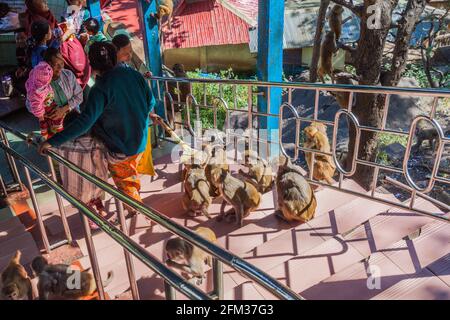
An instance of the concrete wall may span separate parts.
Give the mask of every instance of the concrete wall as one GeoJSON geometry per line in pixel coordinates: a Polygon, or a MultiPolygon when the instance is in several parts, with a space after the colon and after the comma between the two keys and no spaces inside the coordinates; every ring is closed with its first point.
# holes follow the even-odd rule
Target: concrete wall
{"type": "Polygon", "coordinates": [[[164,61],[166,66],[171,67],[176,63],[184,63],[186,70],[191,70],[200,69],[205,72],[216,72],[220,70],[224,70],[231,68],[237,72],[241,72],[254,71],[256,68],[256,55],[251,54],[247,43],[246,44],[233,45],[213,46],[196,48],[176,49],[169,49],[164,52],[164,61]]]}

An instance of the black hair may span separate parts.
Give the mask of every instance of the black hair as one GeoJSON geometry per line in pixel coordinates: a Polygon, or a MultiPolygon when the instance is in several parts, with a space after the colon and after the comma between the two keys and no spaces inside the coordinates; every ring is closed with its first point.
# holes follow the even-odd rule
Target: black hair
{"type": "Polygon", "coordinates": [[[124,34],[119,34],[113,37],[112,42],[116,47],[117,49],[118,50],[127,46],[131,43],[128,35],[124,34]]]}
{"type": "Polygon", "coordinates": [[[31,28],[31,35],[35,43],[39,43],[43,41],[46,35],[48,34],[50,27],[49,23],[45,20],[39,20],[41,21],[36,21],[32,23],[31,28]]]}
{"type": "Polygon", "coordinates": [[[100,30],[100,23],[94,18],[89,18],[83,24],[87,31],[93,33],[94,35],[98,33],[100,30]]]}
{"type": "Polygon", "coordinates": [[[59,55],[60,53],[59,49],[51,47],[44,52],[43,57],[44,61],[50,64],[51,64],[52,60],[57,57],[58,53],[59,55]]]}
{"type": "Polygon", "coordinates": [[[89,61],[92,68],[101,72],[105,72],[114,68],[117,63],[117,51],[115,47],[112,43],[108,42],[94,42],[89,49],[89,61]]]}

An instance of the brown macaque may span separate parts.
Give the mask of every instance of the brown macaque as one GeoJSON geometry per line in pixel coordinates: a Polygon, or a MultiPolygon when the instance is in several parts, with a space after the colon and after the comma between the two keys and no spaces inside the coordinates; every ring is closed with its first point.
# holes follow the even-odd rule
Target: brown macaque
{"type": "Polygon", "coordinates": [[[208,182],[210,186],[210,195],[215,198],[220,196],[220,192],[218,188],[214,184],[212,178],[211,173],[213,169],[222,169],[226,171],[230,171],[228,163],[225,150],[221,147],[214,147],[212,150],[212,156],[209,160],[208,164],[206,166],[205,171],[208,182]]]}
{"type": "MultiPolygon", "coordinates": [[[[343,72],[334,75],[336,84],[355,85],[359,84],[358,83],[354,78],[355,77],[351,74],[343,72]]],[[[344,109],[348,109],[350,93],[348,92],[330,92],[335,98],[340,107],[344,109]]]]}
{"type": "MultiPolygon", "coordinates": [[[[39,298],[41,300],[76,300],[93,294],[96,290],[96,285],[94,277],[89,271],[89,269],[82,271],[76,269],[69,265],[61,264],[50,265],[44,257],[38,256],[32,262],[32,268],[35,274],[38,278],[38,286],[39,298]]],[[[111,270],[103,284],[104,288],[109,285],[113,279],[113,273],[111,270]]]]}
{"type": "Polygon", "coordinates": [[[296,221],[304,223],[310,220],[314,217],[317,203],[313,190],[305,178],[303,177],[301,168],[291,163],[289,158],[282,156],[279,159],[279,166],[276,180],[277,196],[278,209],[276,213],[277,216],[289,222],[296,221]]]}
{"type": "MultiPolygon", "coordinates": [[[[185,240],[180,238],[175,238],[168,240],[165,246],[165,250],[167,258],[166,263],[169,267],[175,268],[180,270],[184,273],[186,278],[196,278],[196,282],[198,285],[202,283],[203,278],[205,278],[205,273],[204,268],[205,264],[212,268],[212,257],[204,251],[194,246],[185,240]]],[[[217,243],[217,239],[215,234],[211,229],[204,227],[199,227],[194,231],[200,236],[213,243],[217,243]]]]}
{"type": "Polygon", "coordinates": [[[158,22],[161,27],[162,21],[162,19],[166,16],[168,17],[167,20],[170,31],[171,29],[171,20],[173,12],[174,5],[172,0],[158,0],[157,3],[157,13],[154,15],[157,20],[158,18],[158,22]]]}
{"type": "Polygon", "coordinates": [[[0,300],[32,300],[32,289],[31,282],[25,269],[20,263],[21,253],[19,249],[15,254],[10,261],[8,265],[3,271],[1,275],[1,281],[0,285],[1,289],[0,296],[0,300]]]}
{"type": "Polygon", "coordinates": [[[333,65],[332,61],[333,55],[337,50],[336,39],[335,33],[333,31],[329,31],[326,35],[321,45],[320,52],[320,62],[318,70],[318,75],[321,81],[325,84],[325,78],[324,80],[325,75],[329,75],[332,80],[333,85],[334,83],[333,65]]]}
{"type": "MultiPolygon", "coordinates": [[[[312,152],[305,152],[306,161],[308,166],[309,170],[313,170],[313,178],[319,181],[325,180],[327,183],[332,184],[334,183],[333,177],[336,169],[336,167],[331,156],[319,154],[315,154],[314,171],[312,168],[312,152]]],[[[326,127],[322,124],[314,121],[311,125],[304,129],[306,140],[304,144],[305,148],[318,150],[324,152],[330,153],[331,149],[328,138],[326,134],[326,127]]]]}
{"type": "Polygon", "coordinates": [[[230,204],[233,208],[235,219],[237,224],[242,227],[244,218],[250,215],[251,212],[257,209],[261,202],[261,195],[256,188],[250,183],[246,181],[242,181],[232,176],[229,171],[222,168],[216,168],[211,171],[211,177],[213,185],[217,187],[224,200],[222,204],[222,209],[218,219],[220,222],[224,217],[228,222],[231,214],[225,214],[224,209],[226,203],[230,204]]]}
{"type": "Polygon", "coordinates": [[[434,152],[439,136],[438,131],[434,128],[420,128],[417,125],[416,129],[417,143],[412,147],[412,151],[415,153],[419,152],[420,149],[424,141],[428,141],[430,147],[434,152]]]}
{"type": "MultiPolygon", "coordinates": [[[[178,113],[182,109],[180,105],[186,103],[187,97],[191,92],[192,88],[190,83],[186,82],[178,82],[178,87],[176,82],[168,81],[168,91],[171,95],[174,102],[174,111],[178,113]],[[180,98],[179,104],[178,102],[178,98],[180,98]]],[[[183,64],[178,63],[173,66],[172,70],[174,73],[175,78],[189,78],[186,72],[183,64]]],[[[171,111],[169,109],[169,114],[170,116],[171,111]]]]}
{"type": "Polygon", "coordinates": [[[335,33],[335,37],[336,41],[339,41],[341,35],[342,29],[342,14],[344,10],[343,9],[341,5],[334,5],[330,12],[329,16],[328,17],[328,23],[331,30],[335,33]]]}
{"type": "Polygon", "coordinates": [[[272,189],[274,179],[271,165],[263,158],[259,157],[257,153],[250,150],[245,150],[245,164],[248,168],[248,173],[246,173],[240,169],[239,172],[244,178],[244,179],[252,184],[257,188],[260,193],[265,193],[272,189]]]}
{"type": "Polygon", "coordinates": [[[184,183],[184,189],[185,193],[182,201],[184,210],[186,210],[190,217],[194,217],[200,214],[202,214],[207,217],[210,218],[208,211],[209,206],[212,202],[212,199],[210,195],[210,186],[206,177],[204,168],[191,168],[187,173],[184,183]]]}
{"type": "Polygon", "coordinates": [[[204,169],[207,164],[209,163],[212,156],[212,146],[205,144],[202,145],[202,150],[198,150],[190,148],[189,150],[184,150],[182,155],[180,161],[183,165],[183,169],[181,173],[181,181],[185,181],[188,174],[191,169],[195,168],[199,168],[204,169]]]}

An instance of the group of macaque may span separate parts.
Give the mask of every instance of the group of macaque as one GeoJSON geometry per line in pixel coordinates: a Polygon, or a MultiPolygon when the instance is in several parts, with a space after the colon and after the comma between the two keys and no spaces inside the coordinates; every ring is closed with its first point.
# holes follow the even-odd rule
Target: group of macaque
{"type": "MultiPolygon", "coordinates": [[[[313,189],[303,175],[304,171],[298,166],[292,163],[289,158],[282,156],[277,159],[278,170],[275,179],[271,164],[256,153],[248,149],[244,153],[244,164],[248,171],[239,170],[239,176],[232,175],[227,160],[226,152],[222,145],[216,145],[204,144],[201,152],[190,152],[188,156],[182,157],[182,162],[184,166],[181,177],[184,184],[183,207],[189,216],[194,217],[201,214],[211,219],[208,211],[209,207],[215,198],[222,198],[222,207],[217,220],[230,222],[234,220],[241,227],[248,216],[257,209],[261,202],[262,194],[276,188],[277,204],[276,216],[286,221],[305,223],[314,217],[317,204],[313,189]],[[224,210],[226,204],[232,205],[232,210],[228,212],[224,210]]],[[[204,277],[204,270],[205,264],[211,267],[211,257],[203,251],[182,239],[176,238],[168,241],[165,248],[167,257],[166,264],[182,271],[186,277],[196,279],[198,285],[204,277]]],[[[333,177],[336,169],[332,157],[328,155],[331,151],[326,131],[326,126],[318,122],[313,122],[304,130],[306,139],[305,147],[312,150],[318,150],[326,154],[316,154],[313,167],[311,152],[306,152],[306,158],[308,166],[313,172],[313,178],[320,181],[325,181],[330,184],[334,183],[333,177]]],[[[199,235],[212,242],[216,242],[216,236],[213,230],[201,227],[196,230],[199,235]]]]}
{"type": "MultiPolygon", "coordinates": [[[[37,298],[41,300],[75,300],[93,295],[96,290],[96,285],[94,277],[89,270],[77,271],[72,266],[64,264],[49,264],[47,260],[42,256],[38,256],[32,262],[31,266],[35,277],[38,277],[37,288],[38,294],[37,298]],[[79,272],[72,280],[75,272],[79,272]]],[[[1,274],[0,293],[0,300],[31,300],[34,298],[31,280],[26,270],[20,262],[21,255],[21,251],[18,250],[1,274]]],[[[112,270],[102,285],[106,286],[111,283],[113,276],[112,270]]]]}

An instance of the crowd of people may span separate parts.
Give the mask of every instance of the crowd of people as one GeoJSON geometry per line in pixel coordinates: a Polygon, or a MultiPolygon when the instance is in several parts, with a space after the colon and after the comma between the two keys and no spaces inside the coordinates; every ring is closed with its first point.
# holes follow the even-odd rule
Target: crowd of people
{"type": "MultiPolygon", "coordinates": [[[[127,35],[121,34],[108,41],[107,37],[102,33],[100,21],[90,16],[86,6],[86,0],[68,0],[68,11],[62,22],[58,22],[50,10],[45,0],[25,0],[27,9],[21,20],[24,31],[21,39],[26,39],[18,48],[17,53],[19,64],[14,80],[15,89],[26,94],[26,107],[37,119],[43,139],[39,149],[42,154],[52,147],[64,157],[90,173],[104,180],[111,176],[118,189],[137,200],[142,201],[139,194],[140,188],[139,173],[154,174],[151,158],[150,121],[161,121],[152,111],[155,105],[155,100],[145,77],[128,65],[132,55],[131,41],[127,35]],[[91,78],[95,83],[91,86],[87,85],[91,78]]],[[[107,215],[102,200],[104,196],[102,190],[65,167],[60,167],[60,174],[63,186],[73,195],[89,205],[93,209],[103,216],[107,215]]],[[[132,208],[127,208],[130,215],[136,214],[132,208]]],[[[91,223],[91,228],[96,229],[96,225],[91,223]]]]}

